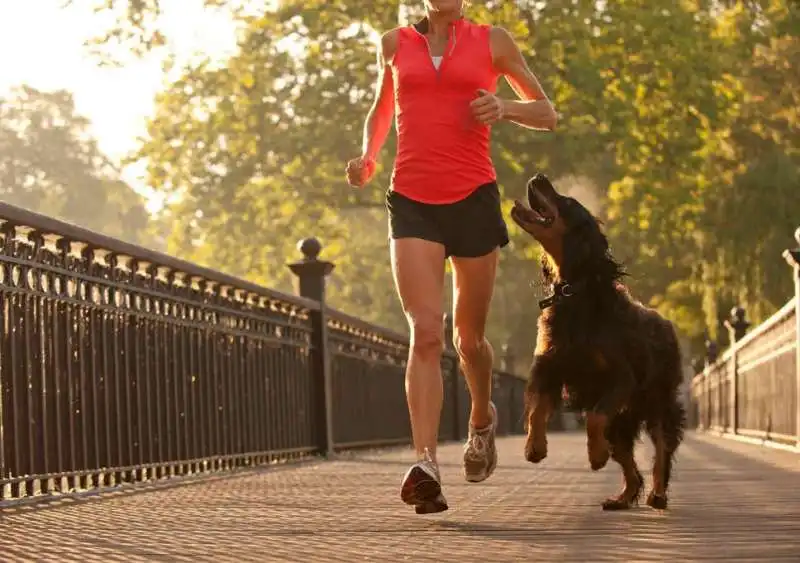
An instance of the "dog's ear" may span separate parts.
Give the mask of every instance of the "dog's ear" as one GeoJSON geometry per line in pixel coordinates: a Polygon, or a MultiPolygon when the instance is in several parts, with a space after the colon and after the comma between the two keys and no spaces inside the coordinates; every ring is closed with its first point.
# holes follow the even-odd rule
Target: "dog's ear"
{"type": "Polygon", "coordinates": [[[604,255],[609,248],[608,240],[601,229],[600,223],[596,219],[587,209],[581,208],[585,215],[581,219],[579,228],[577,230],[580,234],[579,238],[583,241],[586,248],[586,252],[599,257],[604,255]]]}
{"type": "Polygon", "coordinates": [[[603,275],[605,268],[609,246],[606,238],[600,229],[599,225],[587,211],[583,217],[576,219],[576,223],[564,239],[564,264],[563,269],[567,277],[581,278],[590,275],[603,275]]]}
{"type": "Polygon", "coordinates": [[[607,238],[602,231],[600,223],[593,217],[591,222],[588,227],[590,241],[594,251],[605,256],[609,249],[609,244],[607,238]]]}
{"type": "Polygon", "coordinates": [[[553,203],[557,200],[558,194],[549,179],[543,173],[537,173],[528,181],[527,190],[528,204],[534,209],[538,206],[535,206],[536,200],[534,195],[534,191],[537,191],[553,203]]]}

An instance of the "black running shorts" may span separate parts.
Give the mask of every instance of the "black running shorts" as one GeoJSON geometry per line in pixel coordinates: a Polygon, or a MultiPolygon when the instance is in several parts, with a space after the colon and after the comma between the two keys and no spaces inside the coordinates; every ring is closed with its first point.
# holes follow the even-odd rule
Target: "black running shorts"
{"type": "Polygon", "coordinates": [[[389,216],[389,233],[391,239],[417,238],[439,243],[445,246],[445,257],[480,257],[488,254],[496,248],[505,246],[510,242],[507,227],[502,213],[499,190],[495,181],[480,186],[465,199],[449,204],[430,204],[418,202],[391,190],[386,194],[386,205],[389,216]]]}

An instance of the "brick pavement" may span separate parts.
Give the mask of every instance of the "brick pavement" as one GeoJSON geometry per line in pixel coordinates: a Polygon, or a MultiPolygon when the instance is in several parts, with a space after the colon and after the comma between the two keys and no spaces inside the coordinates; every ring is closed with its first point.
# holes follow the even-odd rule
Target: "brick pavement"
{"type": "MultiPolygon", "coordinates": [[[[597,503],[619,487],[619,474],[613,463],[597,474],[589,471],[581,434],[555,434],[550,437],[550,457],[537,467],[522,460],[522,437],[501,439],[498,473],[482,484],[465,484],[459,473],[460,445],[447,445],[441,452],[445,490],[452,509],[439,515],[417,516],[398,500],[398,483],[411,458],[407,449],[342,455],[340,460],[258,470],[133,492],[104,494],[97,497],[0,511],[0,561],[126,561],[326,561],[701,561],[800,561],[800,455],[704,436],[690,436],[679,454],[669,512],[656,513],[645,506],[623,513],[603,513],[597,503]]],[[[649,471],[650,450],[643,446],[638,457],[649,471]]]]}

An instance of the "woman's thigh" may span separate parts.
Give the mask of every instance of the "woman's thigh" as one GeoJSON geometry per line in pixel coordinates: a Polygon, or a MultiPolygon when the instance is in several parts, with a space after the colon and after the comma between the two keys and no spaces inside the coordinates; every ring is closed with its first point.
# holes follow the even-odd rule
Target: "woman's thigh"
{"type": "Polygon", "coordinates": [[[453,266],[454,312],[453,316],[455,335],[478,340],[483,339],[496,279],[496,274],[500,250],[496,248],[487,254],[479,257],[451,257],[451,262],[453,266]]]}
{"type": "Polygon", "coordinates": [[[427,330],[436,330],[443,321],[443,298],[445,274],[445,250],[442,244],[423,239],[409,238],[392,239],[390,244],[392,268],[397,291],[404,311],[413,328],[423,328],[427,330]]]}

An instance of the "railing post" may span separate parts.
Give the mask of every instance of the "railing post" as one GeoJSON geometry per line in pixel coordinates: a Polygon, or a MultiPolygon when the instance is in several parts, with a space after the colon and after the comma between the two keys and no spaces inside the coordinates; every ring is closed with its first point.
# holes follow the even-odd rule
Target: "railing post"
{"type": "Polygon", "coordinates": [[[792,268],[794,282],[795,296],[795,323],[796,333],[795,366],[796,370],[795,385],[796,425],[795,430],[797,446],[800,446],[800,227],[798,227],[794,233],[794,237],[799,247],[794,249],[788,249],[784,251],[783,255],[787,262],[792,268]]]}
{"type": "Polygon", "coordinates": [[[732,369],[729,370],[730,383],[729,392],[729,406],[730,426],[729,431],[734,434],[738,434],[739,422],[738,383],[738,365],[737,342],[745,336],[747,329],[752,325],[746,319],[746,311],[740,306],[732,308],[729,319],[726,319],[724,323],[729,332],[729,337],[731,344],[731,361],[732,369]]]}
{"type": "Polygon", "coordinates": [[[706,351],[706,366],[704,372],[706,403],[706,418],[705,431],[710,430],[713,425],[713,419],[714,413],[712,413],[711,386],[710,377],[713,371],[713,368],[718,356],[718,344],[708,336],[705,343],[706,351]]]}
{"type": "Polygon", "coordinates": [[[713,366],[717,359],[718,355],[718,346],[717,341],[711,340],[710,336],[705,340],[706,354],[706,366],[713,366]]]}
{"type": "MultiPolygon", "coordinates": [[[[448,415],[452,417],[453,429],[453,440],[458,442],[461,438],[460,417],[461,404],[460,403],[460,386],[462,383],[460,375],[460,362],[457,355],[452,363],[451,391],[453,400],[452,403],[452,412],[448,415]]],[[[455,355],[454,334],[453,320],[451,314],[445,313],[443,317],[444,331],[444,347],[445,351],[455,355]]]]}
{"type": "Polygon", "coordinates": [[[327,318],[325,300],[326,277],[334,270],[334,263],[317,259],[322,247],[316,238],[308,238],[298,242],[298,248],[303,255],[302,260],[289,264],[289,268],[296,276],[296,292],[302,297],[317,301],[320,305],[319,310],[310,312],[312,329],[311,338],[310,363],[314,387],[314,407],[317,423],[317,441],[319,453],[328,456],[334,453],[332,389],[332,378],[327,336],[327,318]]]}
{"type": "Polygon", "coordinates": [[[501,370],[505,372],[510,374],[515,373],[515,367],[516,359],[513,348],[507,343],[503,345],[501,354],[501,370]]]}
{"type": "Polygon", "coordinates": [[[506,395],[508,403],[500,406],[500,408],[506,411],[509,422],[507,429],[507,434],[514,434],[514,425],[517,401],[516,392],[516,387],[513,383],[511,378],[515,375],[515,356],[514,351],[510,344],[506,343],[501,347],[500,366],[502,377],[500,384],[507,388],[506,395]]]}
{"type": "Polygon", "coordinates": [[[695,377],[703,375],[704,359],[701,357],[695,357],[692,361],[692,365],[694,376],[690,384],[691,407],[692,415],[691,427],[699,430],[701,426],[701,403],[702,398],[701,390],[704,383],[703,379],[695,381],[695,377]]]}

